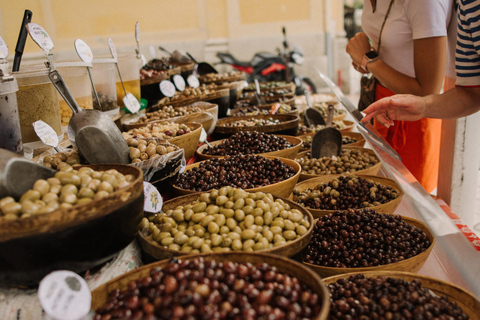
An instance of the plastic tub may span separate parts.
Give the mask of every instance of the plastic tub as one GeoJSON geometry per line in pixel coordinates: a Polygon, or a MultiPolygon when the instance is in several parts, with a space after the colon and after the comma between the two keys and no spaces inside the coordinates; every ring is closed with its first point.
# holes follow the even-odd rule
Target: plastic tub
{"type": "MultiPolygon", "coordinates": [[[[142,66],[142,60],[133,53],[118,53],[118,65],[121,75],[125,89],[128,93],[132,93],[139,102],[141,97],[140,90],[140,70],[142,66]]],[[[121,83],[117,71],[116,75],[117,103],[121,109],[125,107],[122,100],[125,95],[124,90],[121,83]]]]}
{"type": "Polygon", "coordinates": [[[119,107],[117,103],[117,99],[116,76],[117,72],[114,59],[96,59],[93,61],[92,76],[93,80],[100,102],[100,107],[98,104],[94,93],[92,89],[93,108],[97,110],[104,112],[111,116],[117,115],[119,111],[119,107]]]}
{"type": "Polygon", "coordinates": [[[36,134],[32,124],[38,120],[42,120],[51,126],[61,139],[63,135],[62,133],[58,99],[57,95],[57,91],[51,82],[48,76],[49,72],[49,68],[38,66],[23,66],[21,71],[12,73],[18,81],[17,102],[22,138],[24,144],[33,148],[45,147],[36,134]]]}
{"type": "MultiPolygon", "coordinates": [[[[67,85],[79,106],[83,109],[93,109],[92,95],[91,93],[92,89],[90,79],[88,73],[87,66],[93,66],[84,62],[59,62],[54,65],[65,81],[67,85]]],[[[65,127],[68,125],[73,113],[71,109],[58,92],[58,97],[61,120],[61,125],[65,127]]]]}
{"type": "Polygon", "coordinates": [[[23,148],[18,109],[17,104],[16,93],[18,90],[18,85],[16,79],[13,77],[6,79],[0,76],[0,148],[4,149],[23,155],[23,148]]]}

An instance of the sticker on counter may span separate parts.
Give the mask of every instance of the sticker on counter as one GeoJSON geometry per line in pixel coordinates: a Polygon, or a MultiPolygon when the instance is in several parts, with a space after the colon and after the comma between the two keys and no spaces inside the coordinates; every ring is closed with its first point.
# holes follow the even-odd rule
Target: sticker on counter
{"type": "Polygon", "coordinates": [[[54,47],[53,41],[51,39],[48,34],[44,29],[44,28],[39,25],[35,23],[28,23],[27,26],[28,31],[30,35],[34,42],[38,44],[45,52],[49,53],[54,47]]]}
{"type": "Polygon", "coordinates": [[[185,171],[186,167],[186,160],[184,156],[183,156],[181,161],[180,170],[179,168],[179,173],[183,173],[185,171]]]}
{"type": "Polygon", "coordinates": [[[160,91],[164,96],[169,97],[173,97],[175,94],[176,89],[175,88],[174,84],[170,81],[168,80],[164,80],[159,83],[159,87],[160,91]]]}
{"type": "Polygon", "coordinates": [[[117,60],[117,54],[115,46],[112,39],[110,38],[108,38],[108,43],[109,49],[113,58],[116,60],[117,60]]]}
{"type": "Polygon", "coordinates": [[[59,142],[58,136],[52,127],[43,121],[39,120],[33,123],[34,130],[38,136],[44,144],[53,147],[57,147],[59,142]]]}
{"type": "Polygon", "coordinates": [[[93,61],[93,53],[90,48],[84,41],[80,39],[76,39],[74,43],[74,46],[77,53],[81,60],[85,62],[90,63],[93,61]]]}
{"type": "Polygon", "coordinates": [[[144,211],[146,212],[157,213],[161,211],[162,209],[163,204],[163,200],[160,193],[159,192],[151,183],[145,181],[143,182],[144,188],[144,211]]]}
{"type": "Polygon", "coordinates": [[[140,109],[140,104],[138,101],[132,93],[127,93],[123,99],[123,102],[128,111],[132,113],[137,113],[140,109]]]}
{"type": "Polygon", "coordinates": [[[199,79],[194,75],[192,74],[187,77],[187,82],[190,87],[194,88],[198,88],[200,85],[199,79]]]}
{"type": "Polygon", "coordinates": [[[186,86],[185,80],[184,79],[181,75],[177,74],[173,76],[173,80],[174,84],[178,91],[184,91],[186,86]]]}
{"type": "Polygon", "coordinates": [[[85,280],[74,272],[66,270],[59,270],[49,274],[40,282],[37,293],[40,304],[47,315],[56,320],[78,320],[83,318],[89,313],[91,306],[91,293],[85,280]]]}
{"type": "Polygon", "coordinates": [[[8,55],[8,48],[6,44],[2,38],[1,36],[0,38],[0,58],[6,58],[8,55]]]}

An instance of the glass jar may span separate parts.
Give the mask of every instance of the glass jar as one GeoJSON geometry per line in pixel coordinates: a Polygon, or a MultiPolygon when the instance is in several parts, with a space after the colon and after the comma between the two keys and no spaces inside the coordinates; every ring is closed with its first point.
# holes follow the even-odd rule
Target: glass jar
{"type": "Polygon", "coordinates": [[[91,71],[93,80],[100,102],[100,107],[98,104],[94,93],[92,89],[92,96],[94,109],[105,112],[110,116],[115,116],[120,110],[117,103],[117,99],[116,76],[117,72],[114,59],[94,59],[92,63],[93,67],[91,71]]]}
{"type": "Polygon", "coordinates": [[[16,80],[13,76],[7,77],[0,76],[0,148],[4,149],[23,155],[23,147],[19,116],[17,104],[16,92],[18,91],[18,85],[16,80]]]}
{"type": "MultiPolygon", "coordinates": [[[[141,95],[140,90],[140,70],[142,66],[142,60],[133,53],[118,53],[118,65],[125,88],[127,93],[132,93],[137,99],[140,102],[141,95]]],[[[125,95],[124,90],[121,83],[117,72],[116,78],[117,98],[117,103],[121,108],[125,107],[122,100],[125,95]]]]}

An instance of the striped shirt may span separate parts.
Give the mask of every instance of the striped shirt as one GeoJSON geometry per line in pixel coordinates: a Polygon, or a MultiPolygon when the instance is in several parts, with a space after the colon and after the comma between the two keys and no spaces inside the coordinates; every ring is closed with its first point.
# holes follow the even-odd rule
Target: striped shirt
{"type": "Polygon", "coordinates": [[[458,10],[458,29],[456,49],[456,77],[457,75],[456,85],[463,86],[475,86],[480,85],[480,0],[460,0],[458,10]]]}

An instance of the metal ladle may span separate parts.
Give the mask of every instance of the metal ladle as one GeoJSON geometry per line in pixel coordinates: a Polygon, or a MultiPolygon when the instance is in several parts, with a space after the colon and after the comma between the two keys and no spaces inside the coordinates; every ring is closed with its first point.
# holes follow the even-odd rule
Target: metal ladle
{"type": "Polygon", "coordinates": [[[327,127],[317,132],[312,139],[311,154],[311,158],[319,158],[326,157],[339,156],[340,154],[342,143],[342,136],[340,131],[332,127],[334,106],[331,103],[328,107],[327,123],[326,125],[327,127]]]}
{"type": "Polygon", "coordinates": [[[317,110],[312,107],[312,104],[310,99],[310,95],[307,89],[306,91],[305,89],[304,93],[308,107],[305,111],[304,113],[305,123],[309,126],[325,125],[326,124],[324,119],[321,113],[317,110]]]}

